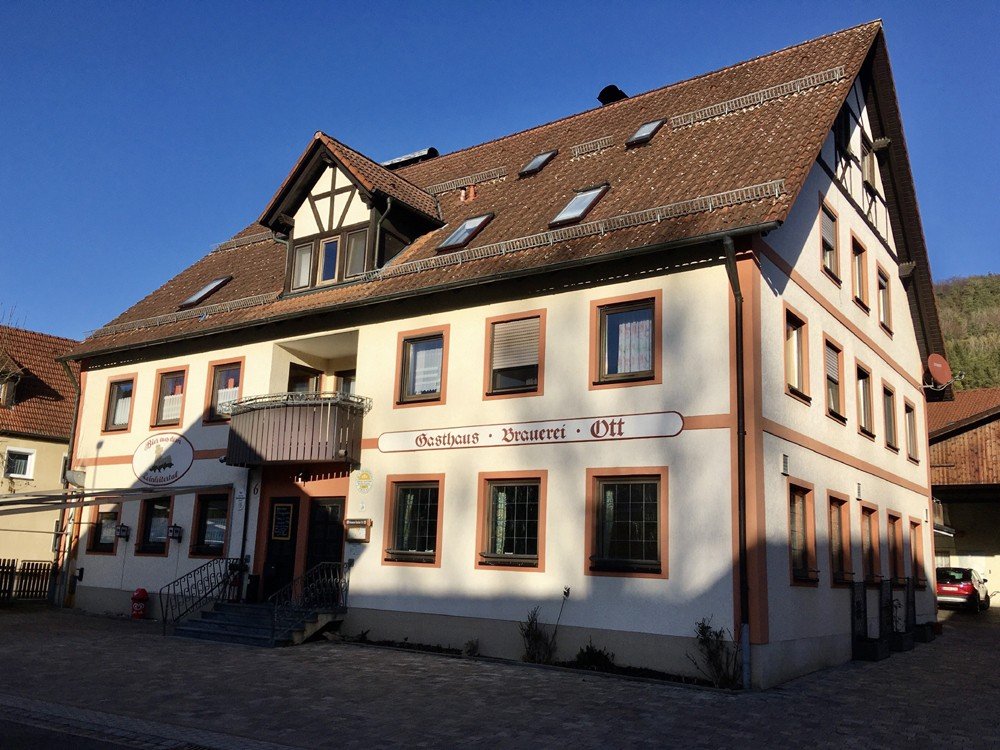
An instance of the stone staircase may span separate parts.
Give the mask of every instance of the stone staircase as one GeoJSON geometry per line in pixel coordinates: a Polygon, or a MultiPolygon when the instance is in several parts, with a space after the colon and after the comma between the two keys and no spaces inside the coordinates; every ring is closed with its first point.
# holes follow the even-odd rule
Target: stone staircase
{"type": "Polygon", "coordinates": [[[328,627],[337,627],[346,614],[346,609],[334,611],[289,611],[280,613],[277,623],[277,627],[273,627],[274,609],[273,604],[248,604],[217,602],[211,608],[201,611],[200,617],[192,617],[181,622],[174,628],[173,635],[182,637],[266,647],[294,645],[302,643],[328,627]]]}

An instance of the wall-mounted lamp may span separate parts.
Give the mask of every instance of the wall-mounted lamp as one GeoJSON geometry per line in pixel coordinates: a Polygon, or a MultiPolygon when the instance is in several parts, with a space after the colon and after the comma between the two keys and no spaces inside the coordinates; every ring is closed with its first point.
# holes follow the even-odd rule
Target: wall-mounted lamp
{"type": "Polygon", "coordinates": [[[119,523],[115,528],[115,537],[118,539],[122,539],[127,542],[130,536],[130,527],[123,523],[119,523]]]}
{"type": "Polygon", "coordinates": [[[179,542],[182,538],[183,532],[183,528],[178,525],[174,524],[167,527],[167,535],[168,539],[174,540],[179,542]]]}

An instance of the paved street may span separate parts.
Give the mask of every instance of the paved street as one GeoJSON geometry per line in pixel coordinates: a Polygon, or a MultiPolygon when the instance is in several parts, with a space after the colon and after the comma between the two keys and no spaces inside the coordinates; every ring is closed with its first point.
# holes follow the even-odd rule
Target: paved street
{"type": "Polygon", "coordinates": [[[946,612],[945,636],[880,663],[854,663],[813,674],[763,693],[736,695],[593,675],[324,642],[295,648],[266,650],[161,637],[157,624],[120,621],[56,611],[0,611],[0,748],[61,746],[32,740],[31,726],[75,733],[102,748],[101,739],[130,747],[271,750],[282,748],[491,745],[501,747],[623,747],[671,744],[697,748],[765,745],[828,747],[1000,747],[1000,608],[981,616],[946,612]],[[3,731],[17,721],[17,734],[3,731]]]}

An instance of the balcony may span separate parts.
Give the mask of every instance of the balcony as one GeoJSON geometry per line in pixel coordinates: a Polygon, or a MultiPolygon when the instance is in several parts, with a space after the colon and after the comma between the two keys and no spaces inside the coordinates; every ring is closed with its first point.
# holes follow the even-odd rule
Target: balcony
{"type": "Polygon", "coordinates": [[[232,403],[226,463],[231,466],[250,467],[276,463],[327,462],[346,463],[356,467],[360,462],[363,416],[371,407],[371,399],[343,393],[296,392],[271,394],[242,399],[232,403]]]}

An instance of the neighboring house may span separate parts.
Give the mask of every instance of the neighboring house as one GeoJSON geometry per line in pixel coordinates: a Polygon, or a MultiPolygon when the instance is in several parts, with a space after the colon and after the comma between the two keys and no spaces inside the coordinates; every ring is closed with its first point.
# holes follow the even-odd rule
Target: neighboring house
{"type": "MultiPolygon", "coordinates": [[[[0,495],[62,489],[76,398],[74,386],[60,360],[78,341],[7,326],[0,326],[0,455],[2,470],[0,481],[0,495]]],[[[0,516],[0,559],[52,561],[54,557],[54,534],[60,511],[53,511],[0,516]]],[[[76,373],[78,367],[74,362],[70,367],[76,373]]]]}
{"type": "Polygon", "coordinates": [[[929,421],[932,490],[939,505],[936,562],[938,566],[971,567],[990,580],[990,590],[1000,587],[1000,387],[955,392],[955,401],[933,403],[928,411],[929,421]]]}
{"type": "Polygon", "coordinates": [[[874,22],[634,97],[603,91],[605,106],[447,155],[429,149],[381,165],[322,132],[316,134],[259,219],[89,337],[71,356],[81,363],[83,392],[72,466],[86,471],[86,491],[106,494],[81,538],[76,565],[87,568],[75,604],[88,609],[125,611],[133,588],[155,590],[217,557],[248,557],[251,567],[248,597],[264,598],[325,561],[352,562],[347,632],[456,647],[476,638],[483,654],[520,656],[518,624],[536,604],[550,624],[569,586],[559,631],[560,658],[570,658],[589,640],[616,653],[618,662],[689,674],[695,623],[705,617],[730,628],[747,621],[753,683],[766,686],[852,657],[849,581],[915,578],[918,622],[935,619],[925,413],[924,358],[943,351],[912,179],[881,24],[874,22]]]}

